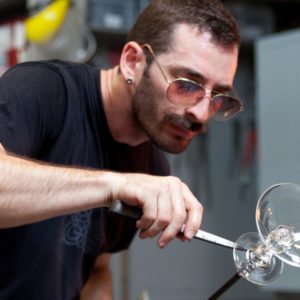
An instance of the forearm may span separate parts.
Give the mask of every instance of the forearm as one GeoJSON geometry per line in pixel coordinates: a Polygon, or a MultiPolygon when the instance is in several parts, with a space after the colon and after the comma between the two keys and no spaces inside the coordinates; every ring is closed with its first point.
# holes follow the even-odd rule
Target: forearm
{"type": "Polygon", "coordinates": [[[137,221],[136,226],[141,229],[140,238],[151,238],[162,232],[158,241],[158,245],[163,248],[176,236],[185,222],[184,237],[191,240],[200,226],[203,210],[202,206],[189,189],[179,178],[172,176],[153,176],[145,174],[90,170],[42,164],[37,162],[27,160],[10,155],[0,148],[0,228],[11,227],[31,223],[58,216],[77,212],[97,207],[109,206],[111,200],[119,199],[129,205],[141,207],[143,213],[141,219],[137,221]]]}
{"type": "Polygon", "coordinates": [[[76,212],[96,207],[108,206],[110,196],[111,176],[112,172],[106,172],[74,168],[60,167],[52,165],[47,165],[36,162],[23,159],[14,156],[8,155],[3,151],[0,151],[0,228],[16,226],[34,222],[57,216],[76,212]]]}
{"type": "Polygon", "coordinates": [[[103,299],[108,300],[113,300],[112,282],[112,278],[111,273],[109,266],[109,261],[112,255],[108,254],[103,254],[97,259],[97,263],[101,265],[95,266],[89,279],[85,286],[80,295],[80,300],[99,300],[103,299]]]}

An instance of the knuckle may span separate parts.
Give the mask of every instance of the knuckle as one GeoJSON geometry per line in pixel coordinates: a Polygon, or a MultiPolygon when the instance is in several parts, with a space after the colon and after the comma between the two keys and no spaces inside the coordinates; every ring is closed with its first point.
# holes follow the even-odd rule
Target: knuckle
{"type": "Polygon", "coordinates": [[[174,218],[179,222],[184,222],[185,218],[186,218],[186,214],[185,210],[183,210],[175,209],[174,214],[175,217],[174,218]]]}
{"type": "Polygon", "coordinates": [[[187,213],[183,212],[179,214],[178,219],[181,224],[182,225],[186,218],[186,214],[187,213]]]}
{"type": "Polygon", "coordinates": [[[159,219],[158,224],[159,228],[164,228],[169,225],[171,220],[169,219],[171,218],[164,218],[160,220],[159,219]]]}
{"type": "Polygon", "coordinates": [[[168,176],[168,180],[170,184],[173,184],[178,185],[182,184],[182,182],[178,177],[174,176],[168,176]]]}
{"type": "Polygon", "coordinates": [[[186,216],[186,210],[184,208],[180,208],[176,206],[174,208],[174,213],[175,217],[179,222],[183,222],[185,220],[186,216]]]}
{"type": "Polygon", "coordinates": [[[184,190],[189,191],[190,191],[190,190],[189,186],[185,183],[182,183],[184,190]]]}
{"type": "Polygon", "coordinates": [[[143,216],[143,220],[148,223],[152,223],[151,224],[155,221],[156,218],[155,215],[150,213],[150,214],[145,215],[143,216]]]}
{"type": "Polygon", "coordinates": [[[172,231],[173,237],[176,233],[177,235],[180,230],[181,230],[182,226],[183,223],[180,221],[175,221],[177,222],[173,221],[175,222],[172,224],[172,231]]]}
{"type": "Polygon", "coordinates": [[[202,204],[198,201],[197,202],[197,211],[198,209],[199,213],[203,213],[203,211],[204,209],[202,204]]]}
{"type": "Polygon", "coordinates": [[[147,195],[148,194],[152,196],[150,197],[155,197],[153,198],[157,197],[158,192],[157,187],[154,184],[147,186],[143,192],[144,194],[146,190],[147,195]]]}
{"type": "Polygon", "coordinates": [[[170,217],[164,216],[163,217],[159,219],[157,223],[158,223],[159,228],[162,228],[160,229],[167,227],[165,226],[169,225],[171,220],[170,217]]]}

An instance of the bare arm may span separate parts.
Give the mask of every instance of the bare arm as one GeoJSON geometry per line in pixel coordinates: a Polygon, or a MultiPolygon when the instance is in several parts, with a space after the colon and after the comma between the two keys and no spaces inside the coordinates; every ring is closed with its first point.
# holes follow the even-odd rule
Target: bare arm
{"type": "Polygon", "coordinates": [[[108,253],[104,253],[98,257],[96,261],[93,269],[89,279],[82,291],[80,295],[80,300],[101,300],[99,299],[112,300],[113,298],[112,285],[110,268],[109,266],[110,260],[112,255],[108,253]]]}
{"type": "Polygon", "coordinates": [[[141,229],[140,238],[146,238],[153,237],[162,232],[157,244],[163,248],[176,236],[187,218],[184,235],[185,239],[191,239],[200,227],[202,215],[202,206],[184,183],[174,176],[154,176],[143,174],[121,173],[106,171],[100,171],[58,166],[41,163],[20,158],[6,153],[1,145],[0,154],[0,228],[11,227],[35,222],[58,216],[77,212],[97,207],[109,206],[111,199],[118,199],[130,205],[142,207],[143,215],[137,223],[137,227],[141,229]]]}
{"type": "Polygon", "coordinates": [[[72,213],[100,206],[108,206],[110,194],[109,187],[111,184],[111,173],[105,172],[106,176],[102,176],[104,172],[84,169],[68,168],[45,164],[20,158],[6,153],[2,145],[0,148],[0,228],[16,226],[34,222],[50,218],[56,216],[72,213]]]}

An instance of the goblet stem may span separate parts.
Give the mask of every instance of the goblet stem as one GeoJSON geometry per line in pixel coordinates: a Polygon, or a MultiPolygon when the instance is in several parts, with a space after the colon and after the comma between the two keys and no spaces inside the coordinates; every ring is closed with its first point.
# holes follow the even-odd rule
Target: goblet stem
{"type": "Polygon", "coordinates": [[[282,262],[276,258],[267,246],[260,239],[257,233],[246,233],[239,238],[236,243],[236,244],[240,246],[249,250],[242,251],[236,247],[234,248],[233,255],[234,260],[237,271],[242,277],[253,283],[258,284],[265,284],[269,283],[273,281],[280,275],[282,268],[282,262]]]}
{"type": "Polygon", "coordinates": [[[223,285],[211,296],[207,299],[209,300],[213,300],[220,299],[218,298],[222,295],[233,285],[241,278],[239,274],[237,273],[231,278],[223,285]]]}

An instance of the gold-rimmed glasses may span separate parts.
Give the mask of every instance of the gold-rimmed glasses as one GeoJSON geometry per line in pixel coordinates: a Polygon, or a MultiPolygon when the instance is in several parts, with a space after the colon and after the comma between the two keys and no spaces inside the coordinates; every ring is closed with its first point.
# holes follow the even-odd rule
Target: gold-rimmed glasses
{"type": "MultiPolygon", "coordinates": [[[[145,44],[140,47],[148,49],[167,83],[168,83],[167,93],[167,97],[169,101],[173,104],[183,106],[189,106],[193,105],[197,103],[203,99],[207,92],[207,88],[199,83],[189,79],[185,78],[176,78],[172,80],[169,80],[164,72],[157,59],[152,48],[149,44],[145,44]]],[[[230,119],[234,116],[239,112],[243,110],[243,105],[242,101],[238,99],[238,95],[233,87],[230,92],[225,94],[214,90],[210,91],[211,96],[210,107],[210,113],[213,118],[218,121],[222,121],[230,119]],[[233,93],[233,96],[229,94],[229,93],[233,93]]]]}

